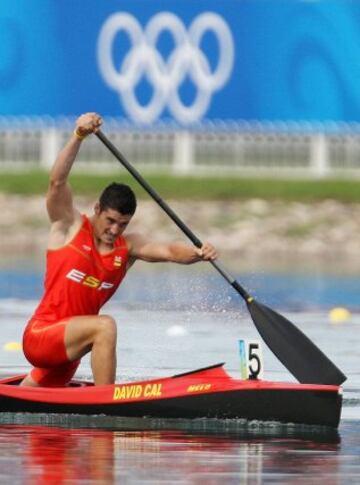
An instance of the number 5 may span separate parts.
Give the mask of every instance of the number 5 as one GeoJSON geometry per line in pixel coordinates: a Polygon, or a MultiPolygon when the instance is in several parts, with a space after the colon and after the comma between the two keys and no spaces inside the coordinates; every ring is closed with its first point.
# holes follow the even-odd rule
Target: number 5
{"type": "Polygon", "coordinates": [[[262,370],[261,360],[258,354],[259,350],[260,351],[258,343],[249,343],[248,352],[248,360],[249,378],[252,379],[257,379],[262,370]]]}
{"type": "Polygon", "coordinates": [[[241,339],[239,342],[240,364],[241,379],[252,379],[263,378],[263,366],[262,351],[260,342],[248,341],[241,339]]]}

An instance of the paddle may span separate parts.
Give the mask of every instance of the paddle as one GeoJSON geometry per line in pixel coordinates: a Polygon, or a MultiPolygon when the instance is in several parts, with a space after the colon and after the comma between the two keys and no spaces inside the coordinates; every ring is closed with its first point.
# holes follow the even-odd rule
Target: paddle
{"type": "MultiPolygon", "coordinates": [[[[345,381],[346,377],[311,340],[302,333],[297,327],[284,317],[266,306],[258,302],[221,266],[220,261],[209,261],[214,267],[245,301],[253,321],[264,341],[286,368],[302,383],[310,383],[339,385],[345,381]]],[[[167,204],[163,201],[157,193],[100,130],[95,134],[117,159],[130,173],[167,214],[192,242],[197,247],[201,247],[202,243],[167,204]]]]}

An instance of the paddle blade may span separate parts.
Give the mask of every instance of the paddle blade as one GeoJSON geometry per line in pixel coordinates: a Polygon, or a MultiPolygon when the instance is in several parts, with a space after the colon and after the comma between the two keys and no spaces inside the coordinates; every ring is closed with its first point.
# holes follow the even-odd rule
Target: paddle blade
{"type": "Polygon", "coordinates": [[[290,372],[297,378],[300,383],[317,384],[340,385],[346,380],[346,377],[311,340],[302,333],[297,327],[284,317],[273,310],[264,305],[253,300],[247,303],[248,309],[255,325],[263,339],[268,346],[290,372]]]}

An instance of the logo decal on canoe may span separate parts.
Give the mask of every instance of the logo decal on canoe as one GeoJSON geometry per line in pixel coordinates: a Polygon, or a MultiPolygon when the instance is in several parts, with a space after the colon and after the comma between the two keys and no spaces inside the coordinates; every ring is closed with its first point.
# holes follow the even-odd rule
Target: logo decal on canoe
{"type": "Polygon", "coordinates": [[[187,389],[187,392],[191,393],[196,392],[201,392],[206,391],[211,389],[212,385],[209,383],[205,384],[190,385],[187,389]]]}
{"type": "Polygon", "coordinates": [[[146,398],[159,397],[162,395],[162,383],[149,383],[144,385],[140,384],[136,384],[117,386],[114,387],[113,400],[120,400],[137,399],[142,397],[146,398]]]}

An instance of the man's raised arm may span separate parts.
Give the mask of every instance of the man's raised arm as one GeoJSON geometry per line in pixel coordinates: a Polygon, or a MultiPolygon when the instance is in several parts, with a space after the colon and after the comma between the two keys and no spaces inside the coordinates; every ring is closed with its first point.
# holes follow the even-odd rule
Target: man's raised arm
{"type": "Polygon", "coordinates": [[[102,122],[101,117],[95,113],[88,113],[81,116],[77,119],[75,129],[70,139],[65,146],[60,152],[50,172],[49,179],[49,185],[46,199],[48,212],[51,222],[59,222],[68,227],[74,223],[75,213],[73,206],[71,189],[68,182],[68,178],[82,141],[86,136],[96,131],[101,126],[102,122]]]}

